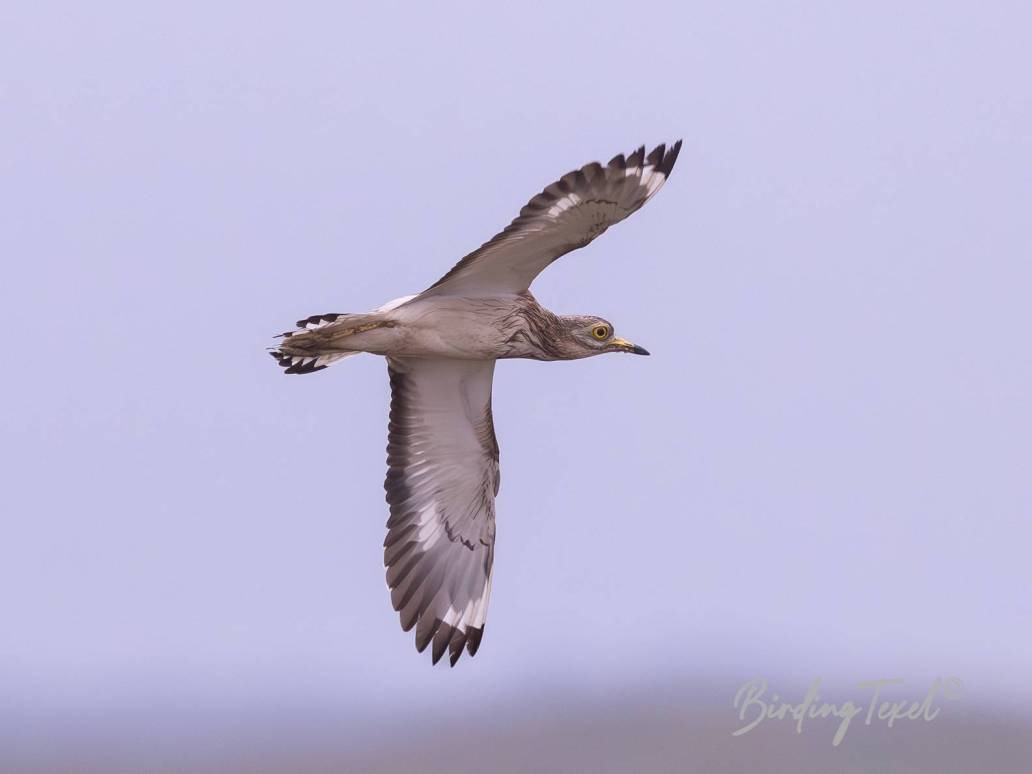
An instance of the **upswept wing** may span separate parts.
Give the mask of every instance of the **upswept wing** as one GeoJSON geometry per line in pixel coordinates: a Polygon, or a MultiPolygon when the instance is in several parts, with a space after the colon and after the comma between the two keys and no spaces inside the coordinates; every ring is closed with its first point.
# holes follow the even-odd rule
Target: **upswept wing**
{"type": "Polygon", "coordinates": [[[644,145],[626,158],[623,154],[616,156],[604,167],[595,162],[568,173],[530,200],[511,224],[488,242],[464,258],[421,296],[442,295],[478,296],[525,292],[536,276],[553,261],[570,251],[585,246],[611,226],[637,210],[656,193],[670,175],[681,146],[680,139],[669,149],[661,144],[645,157],[644,145]]]}
{"type": "Polygon", "coordinates": [[[388,447],[388,471],[385,487],[390,510],[385,548],[385,562],[392,603],[406,632],[415,626],[417,649],[421,652],[431,643],[434,664],[448,649],[453,667],[464,649],[475,655],[483,633],[490,590],[495,534],[494,500],[499,486],[498,449],[493,429],[491,398],[494,361],[406,358],[388,358],[392,394],[388,447]]]}

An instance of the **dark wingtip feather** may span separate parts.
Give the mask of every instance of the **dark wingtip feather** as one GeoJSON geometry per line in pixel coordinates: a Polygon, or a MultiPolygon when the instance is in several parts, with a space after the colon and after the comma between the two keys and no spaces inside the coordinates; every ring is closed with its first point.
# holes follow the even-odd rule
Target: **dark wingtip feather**
{"type": "Polygon", "coordinates": [[[660,144],[653,149],[649,154],[647,158],[647,163],[655,168],[659,168],[664,156],[666,148],[665,144],[660,144]]]}
{"type": "Polygon", "coordinates": [[[632,168],[641,166],[643,160],[645,155],[645,146],[643,145],[637,149],[627,158],[626,165],[632,168]]]}
{"type": "Polygon", "coordinates": [[[659,166],[659,170],[665,177],[669,177],[680,151],[683,141],[679,139],[666,153],[659,166]]]}
{"type": "Polygon", "coordinates": [[[465,641],[463,638],[462,645],[456,649],[455,647],[450,647],[449,663],[450,667],[454,667],[458,661],[462,654],[465,641]]]}
{"type": "Polygon", "coordinates": [[[441,622],[433,639],[432,660],[432,664],[436,665],[446,650],[455,630],[453,626],[441,622]]]}
{"type": "Polygon", "coordinates": [[[432,625],[425,630],[421,632],[417,626],[416,641],[417,652],[422,653],[431,641],[442,622],[440,619],[435,619],[432,625]]]}
{"type": "Polygon", "coordinates": [[[480,645],[484,630],[484,626],[477,628],[468,628],[466,633],[467,641],[466,646],[470,657],[475,656],[480,645]]]}
{"type": "Polygon", "coordinates": [[[402,629],[405,632],[409,632],[416,623],[418,619],[418,610],[414,610],[407,619],[402,615],[400,620],[402,629]]]}
{"type": "Polygon", "coordinates": [[[462,654],[466,644],[467,638],[467,633],[460,629],[456,628],[448,646],[450,655],[449,658],[451,668],[454,667],[462,654]]]}
{"type": "Polygon", "coordinates": [[[604,168],[597,162],[591,162],[583,167],[581,171],[584,178],[589,181],[604,179],[605,175],[604,168]]]}

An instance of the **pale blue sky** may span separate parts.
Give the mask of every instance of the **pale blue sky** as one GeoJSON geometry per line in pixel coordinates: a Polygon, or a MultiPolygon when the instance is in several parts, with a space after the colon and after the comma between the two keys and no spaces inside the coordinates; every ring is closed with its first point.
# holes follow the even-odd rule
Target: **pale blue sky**
{"type": "Polygon", "coordinates": [[[494,7],[178,4],[160,10],[129,4],[4,7],[0,51],[0,314],[8,337],[0,412],[5,479],[0,569],[0,673],[6,696],[51,707],[178,700],[200,703],[327,696],[350,707],[431,706],[481,695],[503,703],[569,683],[599,692],[677,676],[739,683],[756,674],[824,674],[827,680],[956,673],[986,700],[1017,698],[1032,675],[1030,583],[1032,424],[1031,290],[1032,100],[1028,83],[1030,14],[1021,3],[889,3],[617,4],[595,3],[494,7]],[[546,271],[533,289],[556,312],[601,314],[654,354],[558,364],[503,362],[496,373],[494,406],[503,466],[494,590],[484,643],[476,659],[433,670],[391,611],[382,573],[387,384],[383,361],[363,356],[305,378],[284,377],[264,351],[272,336],[307,314],[363,310],[424,287],[508,222],[530,196],[564,172],[589,161],[683,136],[685,144],[670,184],[640,213],[546,271]]]}

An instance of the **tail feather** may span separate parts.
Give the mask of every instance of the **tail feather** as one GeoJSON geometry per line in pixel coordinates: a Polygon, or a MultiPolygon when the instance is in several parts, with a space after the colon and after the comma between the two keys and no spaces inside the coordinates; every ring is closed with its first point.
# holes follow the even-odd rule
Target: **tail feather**
{"type": "MultiPolygon", "coordinates": [[[[336,322],[339,318],[349,316],[343,313],[330,313],[328,314],[314,315],[296,322],[297,328],[305,330],[314,330],[319,329],[336,322]]],[[[280,335],[287,337],[293,335],[299,331],[292,331],[280,335]]]]}
{"type": "Polygon", "coordinates": [[[270,349],[270,353],[287,374],[304,374],[322,370],[338,360],[358,353],[362,350],[348,350],[341,344],[354,334],[377,328],[393,326],[393,322],[385,320],[381,314],[354,314],[332,313],[316,315],[297,321],[298,330],[289,331],[279,335],[283,340],[278,347],[270,349]]]}
{"type": "Polygon", "coordinates": [[[270,350],[270,355],[277,359],[278,364],[283,368],[287,374],[305,374],[325,369],[331,364],[341,359],[361,353],[356,351],[328,353],[316,355],[300,355],[288,354],[280,348],[270,350]]]}

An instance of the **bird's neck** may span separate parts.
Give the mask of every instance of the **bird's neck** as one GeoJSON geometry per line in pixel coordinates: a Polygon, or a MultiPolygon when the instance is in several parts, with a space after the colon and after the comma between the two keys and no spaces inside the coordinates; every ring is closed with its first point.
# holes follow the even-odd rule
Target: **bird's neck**
{"type": "Polygon", "coordinates": [[[509,348],[506,357],[526,358],[541,360],[563,360],[575,357],[566,345],[573,318],[560,316],[541,306],[528,291],[519,296],[517,302],[503,322],[509,348]]]}

